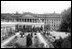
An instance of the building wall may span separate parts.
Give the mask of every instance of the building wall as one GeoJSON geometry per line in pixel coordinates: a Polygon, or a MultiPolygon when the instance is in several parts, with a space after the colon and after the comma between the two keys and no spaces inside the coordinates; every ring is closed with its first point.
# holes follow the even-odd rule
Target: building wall
{"type": "MultiPolygon", "coordinates": [[[[57,30],[58,29],[61,22],[61,15],[60,14],[52,13],[54,14],[42,15],[38,15],[37,13],[37,17],[29,15],[31,16],[28,15],[26,17],[25,15],[23,16],[22,17],[21,19],[21,15],[19,19],[15,18],[9,19],[6,20],[11,21],[9,20],[14,21],[25,22],[43,22],[48,25],[50,25],[52,31],[53,30],[57,30]],[[34,19],[34,17],[35,17],[35,18],[34,19]],[[42,21],[40,21],[40,20],[41,20],[42,21]]],[[[16,17],[15,14],[14,17],[16,17]]],[[[6,16],[6,15],[5,14],[5,16],[6,16]]],[[[12,14],[12,16],[13,16],[13,15],[12,14]]],[[[17,17],[18,17],[18,16],[17,15],[17,17]]]]}
{"type": "Polygon", "coordinates": [[[50,25],[52,31],[53,30],[58,30],[59,28],[60,23],[61,25],[61,15],[60,17],[56,16],[52,17],[54,16],[49,17],[51,16],[48,16],[44,17],[38,17],[41,18],[41,19],[45,24],[50,25]]]}

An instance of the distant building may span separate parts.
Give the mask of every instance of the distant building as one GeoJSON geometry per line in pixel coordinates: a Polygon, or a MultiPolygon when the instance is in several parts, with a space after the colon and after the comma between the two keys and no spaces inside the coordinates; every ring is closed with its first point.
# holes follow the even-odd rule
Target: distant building
{"type": "Polygon", "coordinates": [[[29,13],[17,14],[19,13],[13,14],[1,14],[1,20],[4,21],[11,21],[16,22],[14,21],[21,22],[35,22],[33,23],[40,22],[44,22],[46,26],[47,25],[50,25],[51,29],[51,30],[55,30],[59,29],[59,26],[61,22],[61,14],[58,14],[54,12],[55,13],[47,14],[37,14],[29,13]]]}
{"type": "Polygon", "coordinates": [[[55,13],[47,14],[38,14],[37,17],[41,19],[43,23],[44,21],[45,25],[50,25],[52,31],[53,30],[58,30],[61,23],[62,18],[61,14],[58,14],[54,12],[55,13]]]}

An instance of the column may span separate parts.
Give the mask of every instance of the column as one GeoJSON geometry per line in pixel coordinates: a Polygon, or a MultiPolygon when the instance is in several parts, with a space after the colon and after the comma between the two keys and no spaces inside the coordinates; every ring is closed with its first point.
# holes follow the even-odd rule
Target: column
{"type": "Polygon", "coordinates": [[[26,21],[27,23],[27,18],[26,21]]]}
{"type": "Polygon", "coordinates": [[[17,20],[20,22],[20,19],[17,20]]]}
{"type": "Polygon", "coordinates": [[[11,20],[14,22],[14,19],[11,20]]]}
{"type": "Polygon", "coordinates": [[[35,23],[35,18],[34,21],[35,23]]]}
{"type": "Polygon", "coordinates": [[[28,23],[28,18],[27,21],[28,23]]]}
{"type": "Polygon", "coordinates": [[[24,21],[25,23],[25,18],[24,21]]]}
{"type": "Polygon", "coordinates": [[[28,18],[27,21],[28,23],[28,18]]]}
{"type": "Polygon", "coordinates": [[[25,21],[26,23],[26,19],[24,19],[25,21]]]}
{"type": "Polygon", "coordinates": [[[33,18],[32,21],[33,23],[33,18]]]}
{"type": "Polygon", "coordinates": [[[30,23],[30,18],[29,21],[30,23]]]}
{"type": "Polygon", "coordinates": [[[30,18],[28,21],[30,22],[30,18]]]}
{"type": "Polygon", "coordinates": [[[28,18],[27,21],[28,23],[28,18]]]}
{"type": "Polygon", "coordinates": [[[36,24],[36,20],[35,18],[35,22],[36,24]]]}
{"type": "Polygon", "coordinates": [[[21,21],[23,22],[23,18],[21,21]]]}
{"type": "Polygon", "coordinates": [[[21,21],[22,23],[22,18],[21,21]]]}
{"type": "Polygon", "coordinates": [[[25,19],[23,19],[23,22],[25,22],[25,19]]]}
{"type": "Polygon", "coordinates": [[[24,20],[25,19],[22,19],[22,23],[24,20]]]}
{"type": "Polygon", "coordinates": [[[35,22],[35,19],[33,19],[33,22],[35,22]]]}
{"type": "Polygon", "coordinates": [[[34,23],[34,18],[33,21],[34,23]]]}
{"type": "Polygon", "coordinates": [[[34,21],[32,18],[32,23],[34,21]]]}

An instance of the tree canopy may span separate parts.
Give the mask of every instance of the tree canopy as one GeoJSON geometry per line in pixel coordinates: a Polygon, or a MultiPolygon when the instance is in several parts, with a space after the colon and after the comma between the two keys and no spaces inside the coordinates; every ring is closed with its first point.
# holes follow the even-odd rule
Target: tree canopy
{"type": "MultiPolygon", "coordinates": [[[[71,6],[70,8],[66,10],[63,12],[62,13],[62,21],[60,26],[59,31],[66,32],[72,33],[71,32],[71,6]]],[[[55,41],[57,42],[53,43],[56,48],[60,48],[58,47],[63,48],[71,48],[71,35],[66,38],[61,40],[61,39],[55,41]],[[61,46],[58,46],[59,45],[61,46]]]]}
{"type": "Polygon", "coordinates": [[[45,31],[50,30],[50,25],[44,25],[44,29],[45,31]]]}
{"type": "Polygon", "coordinates": [[[60,29],[58,30],[65,32],[71,32],[71,6],[70,8],[63,12],[62,13],[62,21],[60,27],[60,29]]]}

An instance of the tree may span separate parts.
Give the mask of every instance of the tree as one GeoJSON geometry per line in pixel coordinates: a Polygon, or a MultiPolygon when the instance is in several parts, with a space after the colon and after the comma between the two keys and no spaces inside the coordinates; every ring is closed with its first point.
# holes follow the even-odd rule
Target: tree
{"type": "Polygon", "coordinates": [[[44,25],[44,29],[45,31],[50,30],[50,25],[44,25]]]}
{"type": "Polygon", "coordinates": [[[70,8],[64,12],[62,12],[62,22],[60,26],[60,29],[58,30],[65,32],[71,32],[71,8],[70,8]]]}
{"type": "Polygon", "coordinates": [[[43,27],[41,25],[40,30],[43,31],[43,27]]]}
{"type": "MultiPolygon", "coordinates": [[[[62,12],[62,15],[63,17],[62,17],[62,22],[59,29],[59,31],[63,31],[63,32],[70,32],[71,33],[71,8],[68,9],[66,11],[62,12]]],[[[59,48],[60,47],[60,48],[71,48],[71,35],[64,39],[59,39],[58,41],[56,41],[53,43],[56,48],[59,48]],[[58,42],[60,46],[58,46],[58,42]],[[61,41],[59,42],[59,41],[61,41]],[[61,43],[60,43],[61,42],[61,43]]]]}

